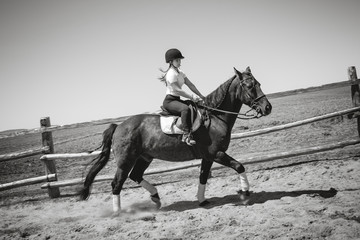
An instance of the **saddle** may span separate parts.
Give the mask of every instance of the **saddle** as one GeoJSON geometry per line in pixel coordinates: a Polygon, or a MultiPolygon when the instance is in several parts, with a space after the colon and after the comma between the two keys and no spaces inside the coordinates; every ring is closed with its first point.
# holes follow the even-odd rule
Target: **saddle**
{"type": "MultiPolygon", "coordinates": [[[[182,130],[181,125],[182,127],[181,117],[177,116],[174,116],[161,106],[161,108],[162,112],[158,113],[160,114],[160,124],[162,131],[166,134],[185,134],[184,130],[182,130]]],[[[201,113],[197,108],[197,107],[191,104],[189,107],[191,111],[191,119],[192,125],[191,132],[195,132],[203,123],[203,118],[201,113]]]]}

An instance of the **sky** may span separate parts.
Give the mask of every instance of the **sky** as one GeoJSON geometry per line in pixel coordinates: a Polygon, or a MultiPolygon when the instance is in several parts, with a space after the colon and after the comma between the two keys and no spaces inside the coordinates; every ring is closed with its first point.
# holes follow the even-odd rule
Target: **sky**
{"type": "Polygon", "coordinates": [[[164,54],[170,48],[178,48],[184,56],[181,68],[204,96],[209,94],[234,74],[233,66],[242,72],[249,66],[266,94],[348,80],[347,68],[354,65],[360,72],[360,0],[221,0],[184,0],[180,1],[162,0],[123,0],[119,1],[99,0],[0,0],[0,130],[37,128],[41,117],[50,117],[52,125],[62,125],[131,115],[158,110],[165,96],[165,86],[157,79],[161,74],[158,68],[167,69],[164,54]]]}

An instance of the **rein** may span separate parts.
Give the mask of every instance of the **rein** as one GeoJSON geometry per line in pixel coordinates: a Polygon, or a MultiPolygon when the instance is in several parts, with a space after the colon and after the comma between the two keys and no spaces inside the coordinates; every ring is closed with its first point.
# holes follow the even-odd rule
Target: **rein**
{"type": "Polygon", "coordinates": [[[200,104],[198,104],[199,106],[204,108],[210,110],[218,112],[226,113],[236,115],[238,119],[247,120],[258,118],[261,118],[257,114],[255,115],[256,114],[250,115],[246,115],[250,112],[254,110],[252,109],[248,110],[245,114],[238,112],[240,113],[228,111],[215,108],[214,108],[200,104]]]}
{"type": "MultiPolygon", "coordinates": [[[[201,104],[198,104],[201,107],[205,108],[206,109],[218,112],[236,115],[238,119],[247,120],[258,118],[261,118],[262,116],[261,114],[259,117],[258,113],[250,115],[247,114],[255,109],[253,109],[254,104],[255,106],[261,98],[265,97],[265,95],[262,95],[253,100],[252,100],[250,105],[251,109],[246,112],[245,114],[238,112],[234,112],[218,109],[224,99],[226,95],[227,94],[225,94],[222,100],[219,105],[219,106],[215,107],[215,108],[201,104]]],[[[236,77],[232,79],[232,80],[229,84],[226,91],[227,93],[229,89],[232,82],[236,77]]],[[[242,82],[241,83],[241,87],[243,87],[242,82]]],[[[196,105],[197,105],[197,103],[195,103],[196,105]]]]}

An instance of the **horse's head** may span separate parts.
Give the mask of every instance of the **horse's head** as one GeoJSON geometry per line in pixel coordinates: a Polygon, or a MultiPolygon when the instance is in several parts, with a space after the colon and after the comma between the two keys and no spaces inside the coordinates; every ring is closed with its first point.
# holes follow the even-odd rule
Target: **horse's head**
{"type": "Polygon", "coordinates": [[[271,113],[272,106],[265,95],[260,88],[260,84],[253,76],[249,67],[247,67],[246,71],[242,73],[234,68],[237,78],[239,79],[240,85],[237,92],[237,96],[242,102],[250,107],[256,111],[259,116],[265,116],[271,113]]]}

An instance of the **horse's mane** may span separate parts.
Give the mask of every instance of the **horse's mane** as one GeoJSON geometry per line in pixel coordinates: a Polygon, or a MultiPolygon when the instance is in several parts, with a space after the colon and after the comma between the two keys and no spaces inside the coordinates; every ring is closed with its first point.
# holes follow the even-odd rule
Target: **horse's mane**
{"type": "Polygon", "coordinates": [[[231,84],[234,79],[235,79],[236,75],[235,75],[228,80],[222,84],[216,89],[213,92],[206,96],[205,101],[206,106],[214,108],[219,108],[225,98],[231,84]]]}

